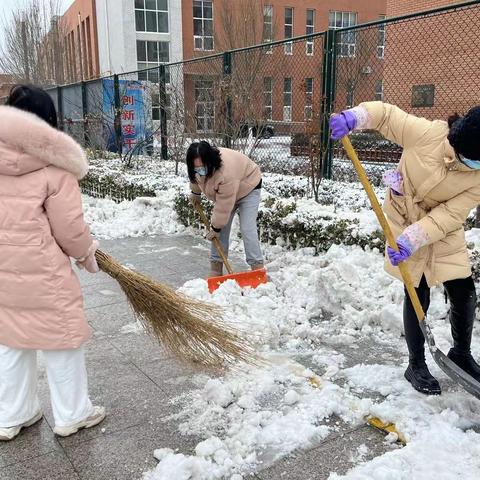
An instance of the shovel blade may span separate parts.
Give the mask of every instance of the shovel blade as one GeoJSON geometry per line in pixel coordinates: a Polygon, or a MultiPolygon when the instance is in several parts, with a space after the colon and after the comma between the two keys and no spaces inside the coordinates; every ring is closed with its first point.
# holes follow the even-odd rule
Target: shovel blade
{"type": "Polygon", "coordinates": [[[432,332],[428,322],[427,317],[425,317],[424,320],[419,322],[419,324],[433,358],[436,363],[447,376],[464,388],[468,392],[480,400],[480,383],[457,365],[440,350],[436,346],[432,332]]]}
{"type": "Polygon", "coordinates": [[[435,361],[445,374],[465,389],[468,392],[480,400],[480,383],[458,366],[440,350],[437,347],[434,351],[430,350],[435,361]]]}
{"type": "Polygon", "coordinates": [[[244,272],[235,273],[216,277],[212,277],[207,280],[210,293],[212,293],[223,283],[228,280],[234,280],[241,288],[248,287],[255,288],[262,284],[267,283],[267,276],[265,268],[261,269],[244,272]]]}

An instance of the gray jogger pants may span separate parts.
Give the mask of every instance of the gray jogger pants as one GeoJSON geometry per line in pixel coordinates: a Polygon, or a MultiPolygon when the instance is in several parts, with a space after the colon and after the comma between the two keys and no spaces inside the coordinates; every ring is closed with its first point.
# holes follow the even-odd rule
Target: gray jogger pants
{"type": "MultiPolygon", "coordinates": [[[[256,189],[243,198],[237,201],[227,224],[221,231],[220,236],[220,242],[228,258],[230,234],[234,216],[238,210],[240,221],[240,229],[244,243],[245,252],[247,264],[251,266],[259,264],[263,264],[263,258],[257,228],[257,220],[258,212],[261,196],[261,189],[256,189]]],[[[211,253],[211,261],[222,261],[212,242],[211,253]]]]}

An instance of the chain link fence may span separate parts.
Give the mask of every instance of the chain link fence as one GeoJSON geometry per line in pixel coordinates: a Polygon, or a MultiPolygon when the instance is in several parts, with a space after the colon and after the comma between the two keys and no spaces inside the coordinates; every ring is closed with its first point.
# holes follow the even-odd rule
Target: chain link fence
{"type": "MultiPolygon", "coordinates": [[[[356,105],[363,101],[380,100],[398,105],[406,111],[432,119],[445,119],[454,112],[462,113],[479,102],[480,69],[479,48],[480,7],[478,0],[421,13],[279,41],[181,62],[161,65],[149,69],[48,89],[59,111],[59,122],[64,130],[101,157],[105,151],[117,153],[129,166],[139,154],[172,161],[177,170],[190,143],[200,138],[247,153],[267,172],[310,176],[313,192],[323,177],[356,182],[356,177],[340,145],[329,140],[328,120],[331,113],[356,105]]],[[[380,185],[382,173],[398,162],[402,152],[401,147],[385,140],[376,133],[367,131],[353,134],[352,140],[374,183],[380,185]]],[[[146,62],[161,59],[162,54],[153,43],[137,55],[146,62]]]]}
{"type": "MultiPolygon", "coordinates": [[[[477,2],[470,2],[462,6],[456,6],[427,13],[342,30],[336,33],[337,52],[335,58],[335,94],[334,109],[338,111],[365,101],[379,100],[396,105],[410,113],[430,119],[447,120],[448,116],[456,112],[463,114],[471,107],[480,103],[480,59],[479,55],[480,39],[477,33],[480,23],[480,7],[477,2]],[[353,44],[353,50],[348,52],[345,48],[346,43],[353,44]]],[[[367,163],[370,176],[375,184],[379,185],[384,171],[400,160],[402,148],[386,140],[373,131],[352,134],[352,142],[357,149],[361,160],[367,163]]],[[[333,144],[332,177],[339,180],[356,180],[356,176],[340,144],[333,144]]]]}

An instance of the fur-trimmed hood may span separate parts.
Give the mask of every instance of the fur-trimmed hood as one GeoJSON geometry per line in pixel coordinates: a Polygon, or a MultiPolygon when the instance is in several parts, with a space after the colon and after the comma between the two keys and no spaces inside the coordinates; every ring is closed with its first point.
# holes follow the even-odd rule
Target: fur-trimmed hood
{"type": "Polygon", "coordinates": [[[78,179],[84,178],[88,171],[88,163],[85,153],[79,144],[69,136],[51,126],[35,115],[10,106],[0,106],[0,175],[19,176],[38,170],[50,165],[69,171],[78,179]]]}

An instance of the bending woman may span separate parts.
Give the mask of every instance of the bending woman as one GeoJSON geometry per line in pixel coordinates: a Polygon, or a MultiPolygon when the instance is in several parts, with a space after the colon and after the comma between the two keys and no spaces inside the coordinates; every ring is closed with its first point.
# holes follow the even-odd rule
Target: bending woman
{"type": "MultiPolygon", "coordinates": [[[[240,229],[244,243],[246,259],[252,270],[263,269],[264,263],[258,235],[257,224],[258,211],[261,198],[262,179],[260,169],[250,158],[240,152],[225,148],[217,148],[204,141],[192,143],[187,152],[187,166],[191,190],[190,201],[194,206],[201,201],[201,194],[204,193],[214,204],[210,230],[207,235],[207,239],[211,241],[215,238],[219,238],[224,251],[228,258],[230,232],[235,213],[239,212],[240,222],[240,229]]],[[[223,275],[223,262],[212,242],[211,255],[211,277],[223,275]]]]}

